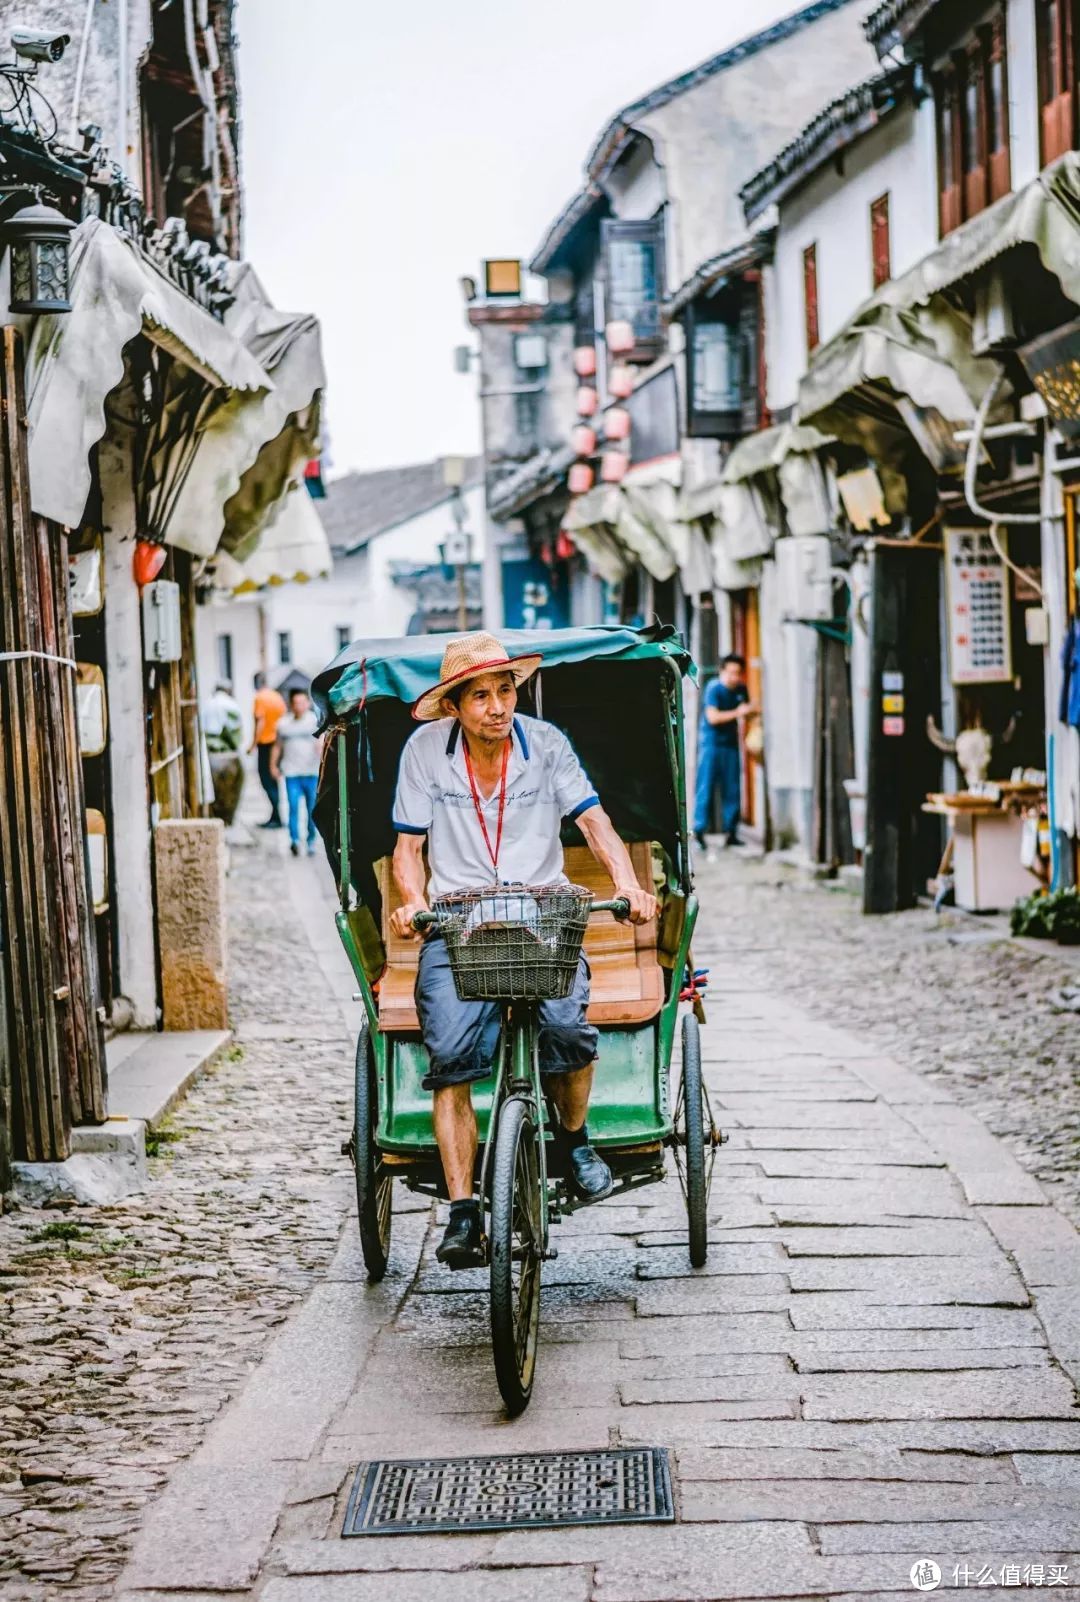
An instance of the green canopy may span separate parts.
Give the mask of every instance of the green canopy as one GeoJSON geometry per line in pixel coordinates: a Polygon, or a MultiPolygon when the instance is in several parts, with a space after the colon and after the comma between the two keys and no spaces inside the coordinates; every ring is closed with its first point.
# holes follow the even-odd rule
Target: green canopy
{"type": "MultiPolygon", "coordinates": [[[[561,630],[501,631],[499,637],[511,656],[536,653],[543,657],[543,670],[521,688],[520,711],[547,719],[567,733],[619,834],[628,841],[658,841],[683,882],[689,882],[685,829],[681,678],[695,669],[680,635],[670,627],[657,625],[646,629],[606,626],[561,630]]],[[[344,732],[344,740],[330,739],[324,760],[315,815],[333,863],[339,858],[338,762],[342,744],[349,773],[350,878],[361,899],[378,918],[380,899],[373,863],[394,851],[392,805],[401,750],[417,726],[410,714],[414,700],[438,683],[447,634],[354,643],[314,680],[313,691],[324,726],[344,732]]],[[[581,840],[575,824],[565,824],[564,841],[581,840]]]]}
{"type": "MultiPolygon", "coordinates": [[[[354,642],[313,680],[312,691],[324,725],[348,721],[362,706],[375,700],[394,699],[410,705],[439,681],[444,648],[457,633],[354,642]]],[[[637,629],[621,625],[602,625],[560,630],[504,630],[498,635],[510,656],[540,653],[545,668],[597,660],[637,661],[667,657],[674,661],[681,675],[694,671],[690,656],[678,632],[666,626],[637,629]]]]}

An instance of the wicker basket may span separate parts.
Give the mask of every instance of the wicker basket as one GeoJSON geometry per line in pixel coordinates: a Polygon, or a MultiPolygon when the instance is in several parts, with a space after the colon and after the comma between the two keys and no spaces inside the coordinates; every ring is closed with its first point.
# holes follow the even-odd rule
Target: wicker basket
{"type": "Polygon", "coordinates": [[[582,886],[558,884],[545,886],[501,885],[437,897],[432,905],[447,947],[458,996],[463,1000],[536,1001],[565,998],[572,992],[593,894],[582,886]]]}

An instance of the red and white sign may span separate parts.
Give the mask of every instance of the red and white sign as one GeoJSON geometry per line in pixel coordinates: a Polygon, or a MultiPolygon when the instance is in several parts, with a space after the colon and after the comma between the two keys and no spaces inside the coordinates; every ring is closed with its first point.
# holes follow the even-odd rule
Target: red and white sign
{"type": "MultiPolygon", "coordinates": [[[[947,600],[949,620],[951,678],[954,684],[1009,682],[1012,675],[1008,570],[987,529],[946,529],[945,534],[947,600]]],[[[1006,549],[1007,531],[999,529],[996,536],[1002,549],[1006,549]]]]}

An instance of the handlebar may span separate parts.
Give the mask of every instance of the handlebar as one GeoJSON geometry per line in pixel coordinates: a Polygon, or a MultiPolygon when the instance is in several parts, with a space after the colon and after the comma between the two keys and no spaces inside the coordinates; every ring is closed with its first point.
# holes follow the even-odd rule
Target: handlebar
{"type": "MultiPolygon", "coordinates": [[[[594,901],[590,908],[590,914],[598,912],[610,912],[619,920],[627,919],[630,909],[629,900],[623,896],[606,901],[594,901]]],[[[421,911],[414,915],[411,926],[418,932],[422,932],[430,928],[437,927],[439,922],[438,915],[431,911],[421,911]]]]}

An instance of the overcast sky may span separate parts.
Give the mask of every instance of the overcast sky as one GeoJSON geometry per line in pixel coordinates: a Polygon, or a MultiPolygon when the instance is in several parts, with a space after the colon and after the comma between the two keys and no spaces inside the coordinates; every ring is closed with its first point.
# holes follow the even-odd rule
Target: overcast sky
{"type": "Polygon", "coordinates": [[[391,465],[479,449],[475,379],[452,372],[452,348],[469,340],[458,282],[487,256],[529,257],[548,225],[581,183],[583,162],[600,128],[621,105],[798,7],[794,0],[624,0],[594,7],[570,0],[528,6],[520,0],[306,0],[242,0],[238,8],[246,218],[245,252],[280,307],[314,311],[321,319],[329,383],[327,410],[332,472],[391,465]]]}

